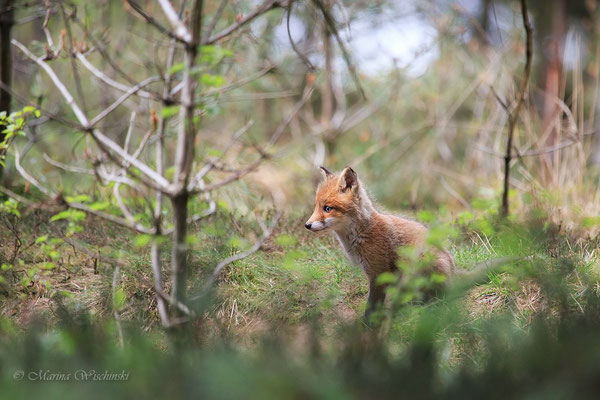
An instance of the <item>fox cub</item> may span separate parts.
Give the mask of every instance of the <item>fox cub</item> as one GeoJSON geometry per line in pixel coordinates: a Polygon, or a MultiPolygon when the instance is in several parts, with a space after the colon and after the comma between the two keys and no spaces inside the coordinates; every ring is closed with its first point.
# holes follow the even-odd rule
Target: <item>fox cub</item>
{"type": "MultiPolygon", "coordinates": [[[[418,249],[425,242],[428,228],[418,222],[378,212],[374,207],[356,173],[352,168],[346,167],[340,174],[332,173],[321,166],[325,178],[317,189],[314,212],[304,226],[313,232],[324,231],[333,231],[351,263],[360,266],[368,278],[369,292],[365,317],[368,317],[378,304],[385,300],[385,288],[376,284],[378,275],[387,271],[397,271],[398,248],[402,246],[414,246],[418,249]]],[[[451,254],[446,251],[439,251],[435,256],[434,271],[447,276],[454,272],[454,263],[451,254]]]]}

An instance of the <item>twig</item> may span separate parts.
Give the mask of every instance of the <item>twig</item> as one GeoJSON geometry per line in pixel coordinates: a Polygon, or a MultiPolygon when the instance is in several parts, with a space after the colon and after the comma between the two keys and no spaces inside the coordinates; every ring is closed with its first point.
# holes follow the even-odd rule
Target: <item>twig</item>
{"type": "Polygon", "coordinates": [[[121,147],[97,129],[92,129],[86,116],[75,102],[73,98],[62,82],[48,64],[41,58],[36,56],[32,53],[22,44],[14,39],[10,42],[18,48],[27,56],[39,65],[49,76],[75,114],[78,120],[82,126],[80,130],[90,133],[98,145],[106,154],[109,157],[121,166],[126,162],[140,170],[142,174],[138,176],[149,186],[156,190],[159,190],[165,193],[170,193],[170,186],[168,181],[148,166],[130,155],[121,147]],[[118,155],[120,159],[112,155],[111,151],[118,155]]]}
{"type": "Polygon", "coordinates": [[[505,218],[509,213],[509,202],[508,198],[509,192],[510,170],[510,164],[512,160],[512,153],[514,130],[518,119],[518,115],[523,102],[528,85],[531,71],[532,57],[532,28],[528,16],[526,0],[521,0],[522,17],[526,35],[526,61],[523,81],[518,96],[517,104],[510,116],[506,152],[504,159],[504,186],[502,198],[501,215],[505,218]]]}
{"type": "Polygon", "coordinates": [[[17,201],[31,207],[35,206],[35,203],[32,202],[26,198],[16,193],[5,187],[0,185],[0,192],[1,192],[12,198],[17,201]]]}
{"type": "Polygon", "coordinates": [[[11,43],[24,53],[29,58],[38,64],[49,76],[75,114],[80,123],[84,126],[88,125],[86,117],[62,82],[48,64],[42,60],[44,59],[36,56],[32,53],[23,44],[12,38],[11,43]]]}
{"type": "MultiPolygon", "coordinates": [[[[155,27],[159,31],[164,34],[174,39],[184,43],[188,43],[190,38],[189,32],[187,32],[187,28],[181,23],[184,30],[184,33],[180,30],[174,32],[164,26],[155,19],[144,10],[139,4],[132,0],[125,0],[146,22],[155,27]]],[[[172,8],[168,0],[158,0],[162,7],[164,3],[168,3],[168,7],[172,8]]],[[[173,9],[173,13],[175,13],[175,18],[178,19],[176,14],[173,9]]]]}
{"type": "Polygon", "coordinates": [[[147,228],[140,224],[139,223],[131,222],[123,218],[97,210],[95,210],[84,204],[75,202],[64,202],[70,208],[77,209],[96,216],[106,220],[130,229],[139,233],[148,234],[152,235],[156,231],[152,228],[147,228]]]}
{"type": "Polygon", "coordinates": [[[65,26],[66,36],[69,43],[69,58],[72,72],[76,87],[77,92],[79,96],[79,101],[81,102],[83,111],[86,112],[87,106],[86,107],[85,97],[83,93],[81,82],[74,58],[74,47],[70,21],[68,20],[66,12],[62,1],[60,1],[60,7],[63,19],[65,26]]]}
{"type": "Polygon", "coordinates": [[[121,322],[119,314],[117,309],[115,306],[115,302],[118,280],[120,272],[120,267],[116,266],[114,270],[112,283],[113,305],[113,314],[115,319],[117,330],[119,337],[119,343],[121,348],[125,347],[124,346],[124,340],[121,322]]]}
{"type": "Polygon", "coordinates": [[[179,38],[187,43],[191,44],[193,39],[192,35],[187,28],[183,22],[179,17],[177,13],[171,4],[169,0],[158,0],[161,7],[167,18],[175,30],[175,35],[179,38]]]}
{"type": "Polygon", "coordinates": [[[451,187],[443,177],[440,177],[439,179],[442,185],[454,198],[460,202],[462,206],[471,211],[473,210],[472,208],[466,200],[455,190],[451,187]]]}
{"type": "Polygon", "coordinates": [[[157,294],[156,298],[157,302],[157,308],[159,316],[161,320],[162,325],[166,327],[170,325],[169,319],[166,306],[164,301],[165,299],[157,293],[162,291],[163,284],[162,279],[162,273],[160,265],[160,251],[158,241],[154,240],[152,244],[151,252],[151,256],[152,268],[154,280],[154,289],[157,294]]]}
{"type": "Polygon", "coordinates": [[[218,278],[223,268],[233,262],[238,261],[249,256],[259,250],[264,243],[271,235],[273,231],[276,226],[278,221],[282,214],[281,211],[278,211],[273,218],[271,223],[263,233],[262,237],[249,249],[246,251],[238,253],[223,260],[216,266],[211,277],[209,279],[205,287],[205,290],[209,290],[214,284],[218,278]]]}
{"type": "Polygon", "coordinates": [[[58,168],[62,169],[66,171],[77,173],[91,175],[95,175],[94,171],[90,169],[83,168],[69,165],[62,163],[51,158],[48,154],[44,152],[43,155],[44,160],[50,164],[58,168]]]}
{"type": "Polygon", "coordinates": [[[95,125],[118,107],[124,102],[132,95],[139,91],[142,88],[158,80],[158,77],[150,77],[131,88],[118,99],[92,119],[89,123],[91,127],[95,126],[95,125]]]}
{"type": "Polygon", "coordinates": [[[21,165],[20,160],[20,155],[19,151],[15,149],[15,166],[17,170],[25,180],[29,182],[44,194],[49,197],[53,197],[56,195],[40,184],[38,180],[25,171],[21,165]]]}
{"type": "MultiPolygon", "coordinates": [[[[63,239],[72,246],[80,250],[90,257],[96,258],[100,261],[114,266],[123,268],[136,275],[136,277],[139,281],[151,286],[150,282],[146,282],[146,277],[138,273],[127,263],[109,257],[103,256],[99,253],[93,253],[86,247],[76,242],[70,238],[63,236],[63,239]]],[[[179,309],[186,314],[193,316],[193,314],[185,304],[176,301],[169,295],[155,288],[157,294],[162,298],[179,309]]],[[[174,323],[170,323],[167,327],[172,327],[174,323]]]]}
{"type": "Polygon", "coordinates": [[[359,81],[358,74],[355,67],[350,54],[347,49],[339,34],[338,30],[336,26],[335,20],[329,11],[322,2],[321,0],[312,0],[322,13],[329,30],[334,35],[342,53],[342,55],[350,72],[350,74],[361,95],[363,99],[367,99],[366,95],[362,86],[359,81]]]}
{"type": "Polygon", "coordinates": [[[310,61],[297,47],[292,37],[290,27],[290,20],[292,9],[293,3],[294,5],[294,0],[290,0],[288,7],[286,19],[286,27],[289,41],[294,51],[300,58],[305,64],[310,71],[314,71],[315,69],[314,65],[310,61]]]}
{"type": "MultiPolygon", "coordinates": [[[[108,85],[118,90],[123,92],[127,92],[131,90],[131,87],[120,83],[114,80],[99,70],[91,63],[87,59],[82,53],[77,52],[76,55],[77,59],[95,76],[103,82],[108,85]]],[[[135,94],[141,97],[150,99],[154,97],[149,92],[142,90],[138,90],[135,94]]]]}
{"type": "Polygon", "coordinates": [[[267,12],[272,9],[284,6],[285,1],[271,0],[267,0],[248,14],[241,18],[235,23],[231,25],[222,31],[211,37],[206,37],[202,42],[203,45],[212,44],[223,39],[227,37],[237,30],[239,29],[253,20],[257,17],[267,12]]]}
{"type": "Polygon", "coordinates": [[[250,120],[243,127],[236,132],[234,134],[220,156],[215,160],[211,160],[206,163],[194,177],[190,182],[187,190],[193,190],[199,183],[207,173],[211,171],[219,160],[222,159],[232,145],[254,124],[254,120],[250,120]]]}
{"type": "MultiPolygon", "coordinates": [[[[220,181],[201,187],[197,185],[192,189],[191,188],[190,193],[207,193],[228,184],[241,178],[253,171],[261,165],[263,161],[272,155],[261,150],[259,158],[252,163],[241,169],[232,171],[232,175],[220,181]]],[[[278,127],[270,138],[268,145],[273,146],[278,140],[308,99],[312,93],[312,87],[306,90],[304,95],[300,101],[296,104],[290,113],[282,123],[278,127]]]]}
{"type": "Polygon", "coordinates": [[[222,0],[220,5],[213,17],[210,24],[206,30],[205,36],[209,37],[211,35],[226,6],[228,2],[228,0],[222,0]]]}

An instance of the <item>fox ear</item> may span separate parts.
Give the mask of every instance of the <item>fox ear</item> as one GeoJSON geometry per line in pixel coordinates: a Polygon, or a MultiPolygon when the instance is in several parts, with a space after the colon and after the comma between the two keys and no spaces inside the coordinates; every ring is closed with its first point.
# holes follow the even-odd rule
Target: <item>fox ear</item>
{"type": "Polygon", "coordinates": [[[326,168],[322,166],[320,166],[320,169],[324,177],[325,178],[326,178],[331,175],[333,174],[326,168]]]}
{"type": "Polygon", "coordinates": [[[351,167],[346,167],[341,174],[338,182],[340,190],[344,192],[350,189],[355,190],[358,186],[358,177],[355,171],[351,167]]]}

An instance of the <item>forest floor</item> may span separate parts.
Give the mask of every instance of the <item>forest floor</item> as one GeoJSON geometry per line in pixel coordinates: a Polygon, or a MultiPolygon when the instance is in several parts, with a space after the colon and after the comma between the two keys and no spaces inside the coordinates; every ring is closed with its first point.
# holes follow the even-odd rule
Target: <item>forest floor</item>
{"type": "MultiPolygon", "coordinates": [[[[58,303],[86,309],[99,318],[112,318],[114,306],[123,321],[142,325],[145,331],[155,331],[159,326],[152,286],[149,244],[127,232],[94,218],[88,218],[80,232],[67,239],[64,233],[67,224],[49,223],[50,213],[38,209],[19,218],[2,215],[0,258],[4,283],[0,284],[1,314],[24,328],[36,315],[44,315],[52,322],[58,303]],[[110,260],[119,260],[122,265],[116,284],[117,296],[113,284],[115,266],[110,260]]],[[[360,269],[350,266],[332,235],[307,232],[303,227],[304,216],[284,216],[273,234],[257,252],[226,267],[219,281],[215,297],[209,308],[202,309],[207,321],[243,343],[250,343],[269,329],[288,329],[301,331],[317,315],[324,331],[359,321],[365,306],[367,291],[366,279],[360,269]]],[[[574,268],[565,278],[569,285],[573,305],[576,309],[578,296],[586,289],[579,274],[598,276],[598,248],[596,239],[575,239],[550,228],[541,234],[547,239],[535,244],[523,229],[489,237],[476,231],[461,232],[450,248],[459,269],[468,270],[481,261],[518,253],[536,257],[551,268],[556,257],[572,259],[574,268]]],[[[511,312],[516,322],[525,326],[537,312],[553,309],[544,298],[539,283],[507,272],[492,272],[479,284],[470,289],[464,299],[465,310],[475,319],[496,312],[511,312]]],[[[191,228],[191,248],[188,293],[192,307],[199,306],[194,301],[216,264],[240,248],[249,247],[252,236],[247,228],[223,213],[191,228]]],[[[169,260],[168,248],[161,254],[166,266],[169,260]]]]}

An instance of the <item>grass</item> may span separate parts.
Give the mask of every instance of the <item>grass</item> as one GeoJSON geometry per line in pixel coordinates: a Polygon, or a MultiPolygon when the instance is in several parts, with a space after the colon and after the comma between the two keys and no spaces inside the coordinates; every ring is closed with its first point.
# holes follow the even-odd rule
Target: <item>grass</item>
{"type": "MultiPolygon", "coordinates": [[[[158,326],[147,246],[135,247],[135,238],[124,231],[89,218],[83,230],[70,239],[72,243],[86,243],[85,251],[66,242],[51,248],[23,245],[14,261],[15,248],[9,240],[15,233],[24,244],[34,243],[37,237],[61,238],[65,223],[47,224],[51,214],[37,210],[24,214],[17,225],[12,216],[2,215],[0,223],[18,228],[1,230],[1,263],[13,262],[14,268],[3,272],[0,330],[6,334],[0,341],[0,358],[6,359],[5,368],[0,368],[0,382],[6,382],[7,393],[24,389],[10,376],[17,369],[46,370],[125,369],[136,375],[126,386],[104,386],[96,393],[117,397],[132,393],[183,396],[182,387],[207,397],[236,398],[242,393],[252,393],[252,398],[303,397],[333,398],[412,397],[450,398],[487,393],[501,380],[507,394],[531,392],[546,398],[559,381],[559,397],[588,390],[590,382],[585,374],[565,379],[566,372],[593,370],[596,351],[589,334],[596,331],[594,315],[598,314],[599,272],[595,239],[570,235],[538,221],[499,223],[492,221],[493,231],[484,233],[458,223],[451,248],[460,269],[469,272],[485,259],[511,255],[520,257],[490,272],[485,279],[458,289],[452,285],[444,295],[430,301],[401,301],[403,294],[414,289],[410,279],[397,285],[397,296],[391,295],[380,330],[367,330],[360,321],[367,296],[366,280],[358,268],[350,266],[332,236],[307,233],[294,215],[286,215],[262,250],[225,268],[209,309],[190,301],[190,305],[202,311],[203,318],[190,326],[191,341],[176,345],[158,326]],[[123,350],[118,345],[111,286],[114,269],[98,257],[98,252],[127,262],[118,282],[125,298],[118,308],[127,341],[123,350]],[[32,268],[37,271],[27,285],[20,282],[32,268]],[[41,269],[51,258],[57,267],[41,269]],[[35,314],[46,315],[41,327],[35,314]],[[53,249],[61,254],[58,258],[48,256],[53,249]],[[165,382],[159,388],[147,382],[165,382]],[[568,383],[576,379],[581,387],[568,383]],[[587,353],[581,343],[589,344],[587,353]]],[[[223,209],[203,225],[193,226],[188,294],[193,298],[218,261],[251,243],[256,228],[251,221],[235,223],[223,209]],[[231,241],[232,231],[241,236],[231,241]]],[[[63,395],[68,386],[56,384],[45,394],[51,398],[63,395]]],[[[28,385],[29,394],[39,394],[39,385],[28,385]]],[[[162,258],[168,264],[168,248],[164,248],[162,258]]],[[[439,214],[448,221],[455,220],[451,216],[439,214]]]]}
{"type": "MultiPolygon", "coordinates": [[[[14,224],[13,216],[3,215],[3,222],[19,228],[3,230],[1,258],[2,264],[10,262],[16,266],[3,274],[9,280],[2,286],[5,298],[2,315],[24,326],[37,311],[52,317],[53,313],[52,298],[58,296],[67,304],[88,309],[101,318],[112,316],[112,266],[103,262],[98,254],[126,261],[130,267],[123,270],[118,284],[124,294],[124,301],[119,311],[124,321],[142,321],[145,330],[154,330],[158,327],[150,268],[149,250],[146,246],[136,247],[134,238],[129,233],[94,219],[88,219],[83,230],[69,241],[88,244],[85,251],[65,242],[45,250],[34,243],[37,237],[62,238],[63,225],[46,223],[51,214],[37,211],[23,217],[22,223],[14,224]],[[21,243],[34,244],[17,247],[8,245],[17,231],[21,243]],[[52,260],[47,253],[54,250],[61,255],[52,260]],[[51,269],[43,268],[50,259],[56,266],[51,269]],[[31,270],[36,273],[27,281],[31,270]]],[[[300,326],[318,315],[330,329],[339,324],[358,320],[364,309],[367,291],[366,280],[359,268],[349,265],[338,244],[331,235],[315,235],[305,231],[295,216],[287,216],[260,251],[227,267],[222,274],[209,316],[217,324],[227,327],[230,334],[244,340],[274,324],[300,326]]],[[[465,301],[472,317],[509,310],[525,326],[534,314],[550,306],[545,303],[538,284],[519,274],[530,268],[554,269],[557,259],[569,259],[576,267],[565,278],[573,305],[578,308],[577,299],[587,289],[580,276],[598,276],[598,257],[592,240],[575,240],[567,235],[551,233],[551,229],[538,226],[516,225],[500,229],[491,236],[464,227],[450,248],[460,269],[468,271],[486,259],[510,255],[525,255],[530,258],[508,272],[502,269],[489,273],[487,280],[471,289],[465,301]]],[[[252,224],[240,226],[225,212],[221,212],[204,225],[192,227],[191,235],[195,237],[190,254],[189,294],[193,298],[218,261],[245,246],[249,246],[255,235],[251,233],[232,242],[225,232],[252,232],[252,224]]],[[[169,255],[166,247],[162,253],[164,264],[168,264],[169,255]]]]}

